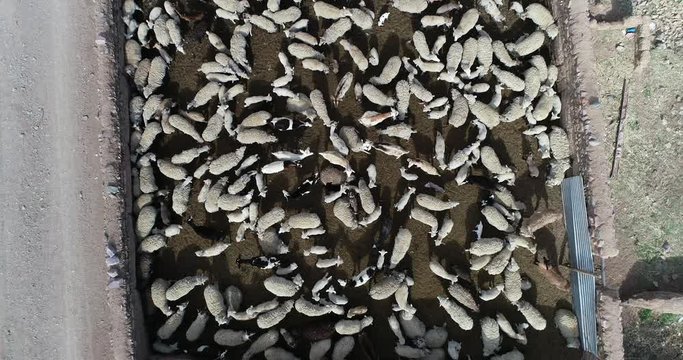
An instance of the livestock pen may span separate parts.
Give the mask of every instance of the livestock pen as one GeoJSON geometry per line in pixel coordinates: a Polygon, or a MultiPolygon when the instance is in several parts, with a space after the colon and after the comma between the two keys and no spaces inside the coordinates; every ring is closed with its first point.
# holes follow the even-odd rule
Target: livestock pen
{"type": "MultiPolygon", "coordinates": [[[[463,330],[447,317],[437,296],[447,294],[448,283],[434,274],[432,257],[446,261],[448,272],[470,268],[466,250],[477,237],[474,229],[483,218],[480,209],[487,186],[473,181],[457,186],[454,173],[432,178],[421,176],[409,185],[399,170],[400,163],[380,151],[356,152],[351,155],[349,165],[359,177],[368,178],[367,167],[375,165],[377,205],[385,207],[379,220],[357,231],[338,221],[334,204],[321,204],[323,189],[316,186],[309,191],[315,196],[288,199],[281,191],[295,192],[300,183],[330,165],[319,158],[267,177],[267,186],[272,195],[258,201],[263,213],[277,206],[315,212],[322,218],[327,234],[315,240],[301,238],[298,230],[283,237],[292,259],[299,265],[305,286],[309,289],[328,272],[340,279],[350,279],[370,264],[373,245],[385,226],[393,236],[403,226],[413,235],[403,262],[396,268],[411,276],[410,301],[427,328],[446,326],[448,338],[462,343],[462,353],[481,358],[483,349],[478,317],[473,330],[463,330]],[[444,198],[460,203],[446,214],[453,222],[452,229],[443,239],[443,245],[437,246],[422,223],[410,220],[410,211],[396,212],[393,205],[409,187],[430,188],[429,182],[444,188],[444,198]],[[316,257],[303,255],[304,250],[323,245],[344,262],[331,269],[316,268],[316,257]]],[[[173,216],[171,222],[182,226],[181,234],[171,237],[153,258],[140,252],[133,231],[137,211],[135,199],[127,197],[129,237],[126,242],[129,265],[130,304],[136,353],[142,357],[152,354],[157,330],[167,318],[153,306],[148,289],[156,278],[176,280],[199,273],[209,275],[207,282],[225,289],[229,284],[240,287],[245,305],[263,304],[274,297],[262,285],[273,273],[241,264],[237,260],[262,254],[255,235],[247,233],[245,241],[233,242],[225,253],[213,258],[197,257],[195,252],[213,245],[211,240],[191,226],[196,223],[235,239],[239,234],[239,222],[228,225],[224,213],[206,213],[204,204],[189,200],[184,216],[173,216]]],[[[552,5],[560,32],[551,45],[540,51],[545,61],[559,66],[557,86],[562,102],[561,122],[569,134],[573,167],[568,171],[586,177],[593,236],[610,252],[610,222],[603,215],[609,205],[599,195],[604,179],[597,169],[603,155],[592,153],[588,141],[601,136],[590,90],[583,89],[579,70],[587,51],[577,39],[574,19],[588,13],[570,11],[578,5],[556,2],[552,5]],[[586,128],[586,119],[594,120],[593,127],[586,128]]],[[[580,358],[580,351],[565,348],[565,340],[552,322],[556,308],[571,308],[569,292],[561,291],[549,282],[537,262],[563,266],[568,260],[563,222],[555,222],[536,232],[537,254],[521,249],[514,251],[522,273],[533,285],[524,295],[549,322],[543,331],[526,330],[526,345],[503,336],[502,353],[517,347],[530,359],[541,359],[551,352],[558,358],[580,358]]],[[[355,61],[340,48],[330,45],[331,56],[338,60],[338,70],[326,73],[304,70],[298,60],[294,65],[295,89],[307,94],[316,89],[331,96],[343,75],[350,71],[364,79],[378,76],[388,58],[415,54],[413,32],[421,27],[418,17],[397,10],[381,0],[374,4],[375,20],[386,11],[391,11],[383,26],[368,34],[354,29],[347,38],[361,44],[365,53],[376,47],[379,64],[362,73],[353,70],[355,61]]],[[[207,81],[196,70],[216,53],[205,33],[209,30],[227,40],[234,26],[227,20],[214,17],[215,7],[203,2],[187,0],[176,3],[183,20],[183,53],[176,53],[168,68],[168,79],[159,90],[174,101],[183,110],[207,81]]],[[[490,129],[485,144],[491,147],[503,163],[510,166],[517,178],[511,190],[514,198],[524,204],[523,217],[562,209],[559,187],[546,187],[547,163],[538,159],[537,144],[521,134],[527,127],[524,119],[502,123],[490,129]],[[527,157],[533,153],[533,165],[540,166],[540,177],[531,177],[527,157]]],[[[396,339],[387,320],[392,311],[391,300],[371,301],[367,286],[343,289],[350,304],[367,306],[375,325],[366,327],[355,341],[353,358],[393,358],[396,339]]],[[[272,81],[283,76],[278,55],[291,41],[281,32],[271,34],[254,27],[250,37],[251,73],[246,88],[249,96],[268,96],[272,81]]],[[[188,303],[183,324],[165,345],[176,343],[197,358],[215,358],[225,349],[215,344],[213,336],[220,326],[211,318],[197,342],[186,341],[185,333],[198,311],[205,308],[205,297],[201,286],[182,299],[188,303]]],[[[435,121],[411,99],[408,118],[415,131],[408,141],[396,141],[415,158],[431,160],[439,136],[435,124],[447,124],[447,117],[435,121]]],[[[318,121],[290,136],[278,136],[278,146],[250,147],[250,154],[268,160],[270,151],[308,149],[315,153],[331,150],[325,125],[318,121]]],[[[379,132],[358,126],[357,119],[364,117],[362,102],[355,99],[352,90],[334,106],[326,99],[329,116],[343,126],[356,126],[361,138],[377,144],[385,140],[379,132]]],[[[296,330],[297,336],[330,332],[338,316],[332,315],[312,319],[292,311],[279,326],[296,330]]],[[[480,302],[480,313],[494,318],[502,312],[513,324],[527,321],[502,294],[491,301],[480,302]]],[[[165,159],[193,146],[191,138],[167,135],[150,148],[158,159],[165,159]]],[[[136,160],[130,146],[127,81],[121,84],[123,156],[126,165],[136,160]]],[[[464,148],[476,134],[476,127],[468,126],[444,130],[444,144],[449,151],[464,148]]],[[[517,20],[505,31],[488,20],[485,28],[493,38],[509,42],[532,29],[517,20]]],[[[470,290],[486,290],[502,280],[477,271],[465,285],[470,290]]],[[[312,4],[304,1],[302,11],[311,21],[307,31],[321,36],[329,22],[315,19],[312,4]]],[[[217,156],[236,150],[238,145],[227,137],[218,138],[210,155],[217,156]]],[[[449,96],[451,88],[444,82],[428,82],[429,76],[419,77],[436,97],[449,96]]],[[[256,333],[252,341],[265,332],[253,321],[239,322],[238,329],[256,333]]],[[[284,103],[258,104],[253,109],[266,109],[276,114],[284,112],[284,103]]],[[[159,189],[173,189],[178,185],[156,172],[159,189]]],[[[438,31],[424,30],[428,44],[438,41],[438,31]]],[[[145,17],[158,2],[144,1],[140,4],[145,17]]],[[[239,100],[234,109],[236,120],[248,112],[239,100]]],[[[501,236],[498,230],[486,226],[481,237],[501,236]]],[[[472,178],[487,175],[483,167],[472,167],[472,178]]],[[[134,192],[130,176],[124,176],[128,197],[134,192]]],[[[201,193],[202,182],[193,182],[191,194],[201,193]]],[[[231,348],[229,354],[244,352],[249,344],[231,348]]],[[[496,95],[485,94],[479,100],[489,102],[496,95]]],[[[253,8],[264,10],[266,3],[252,3],[253,8]]],[[[207,120],[214,110],[199,110],[207,120]]],[[[511,10],[501,15],[508,19],[516,19],[511,10]]],[[[443,223],[444,213],[439,213],[437,221],[443,223]]],[[[383,247],[391,253],[391,241],[383,247]]],[[[559,267],[566,278],[569,272],[559,267]]]]}

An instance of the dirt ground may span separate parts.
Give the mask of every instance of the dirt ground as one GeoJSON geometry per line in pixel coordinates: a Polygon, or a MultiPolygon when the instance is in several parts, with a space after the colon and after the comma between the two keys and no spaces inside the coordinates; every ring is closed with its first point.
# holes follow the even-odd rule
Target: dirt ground
{"type": "MultiPolygon", "coordinates": [[[[478,210],[484,194],[476,185],[456,186],[452,179],[428,179],[445,186],[448,198],[461,203],[449,213],[456,225],[442,247],[435,248],[424,225],[408,220],[407,213],[394,214],[393,205],[409,185],[398,176],[399,161],[375,151],[374,155],[354,154],[350,163],[364,177],[363,169],[372,162],[377,165],[378,196],[385,210],[380,221],[365,229],[349,231],[332,215],[332,205],[318,204],[322,188],[318,188],[306,199],[288,203],[280,194],[282,189],[292,190],[304,179],[320,169],[323,161],[318,158],[307,159],[301,168],[288,168],[282,173],[267,178],[270,196],[261,202],[261,214],[278,204],[293,212],[300,208],[315,211],[323,218],[328,234],[318,239],[315,244],[326,245],[343,258],[344,264],[331,271],[336,277],[349,278],[367,265],[371,246],[384,218],[391,217],[393,222],[392,236],[404,224],[412,233],[413,238],[408,257],[398,269],[409,267],[416,284],[411,288],[411,301],[418,309],[418,316],[429,326],[448,324],[451,337],[463,342],[463,353],[481,358],[481,342],[478,328],[466,333],[445,318],[445,312],[439,308],[436,296],[445,293],[446,284],[433,275],[428,266],[430,255],[436,254],[451,266],[466,270],[469,266],[464,250],[474,238],[472,230],[481,217],[478,210]]],[[[223,289],[232,283],[244,291],[246,305],[273,299],[260,283],[271,272],[236,266],[236,258],[260,255],[255,237],[250,234],[244,242],[233,244],[225,254],[211,259],[201,259],[194,256],[193,252],[211,243],[188,230],[173,238],[154,264],[154,276],[174,280],[203,271],[223,289]]],[[[529,177],[524,159],[528,153],[537,154],[536,144],[530,142],[521,133],[526,127],[521,119],[514,123],[502,124],[495,128],[487,141],[501,157],[502,162],[514,165],[518,179],[513,191],[515,196],[526,204],[525,217],[539,209],[561,210],[559,189],[544,186],[545,168],[536,155],[542,176],[535,179],[529,177]]],[[[545,331],[527,330],[529,345],[519,347],[529,359],[546,359],[551,351],[556,359],[578,359],[579,353],[564,346],[564,340],[551,321],[556,307],[571,308],[569,293],[557,290],[544,279],[533,264],[534,257],[523,249],[514,252],[523,272],[535,285],[525,297],[539,308],[549,322],[545,331]]],[[[208,28],[227,39],[231,27],[224,21],[213,21],[206,15],[204,20],[187,29],[186,55],[177,54],[170,68],[170,81],[163,93],[178,100],[179,107],[184,108],[204,81],[196,70],[202,62],[211,58],[214,52],[204,34],[208,28]]],[[[414,97],[411,101],[412,124],[418,131],[411,140],[398,142],[418,158],[431,159],[436,129],[443,129],[449,154],[452,149],[460,148],[476,136],[476,129],[467,126],[446,131],[448,124],[427,119],[414,97]]],[[[271,80],[284,74],[276,56],[286,40],[282,34],[268,34],[255,28],[250,42],[253,59],[253,74],[247,86],[249,95],[266,95],[271,80]]],[[[387,58],[394,55],[412,54],[412,46],[406,43],[416,25],[408,16],[393,9],[384,27],[369,37],[369,44],[378,48],[380,55],[380,67],[356,74],[361,81],[378,74],[387,58]]],[[[370,301],[365,286],[346,292],[352,303],[367,304],[376,322],[368,330],[365,351],[379,358],[393,358],[394,338],[385,320],[391,309],[390,301],[370,301]]],[[[339,73],[322,76],[302,69],[297,61],[293,90],[307,93],[315,87],[328,94],[336,87],[338,79],[352,68],[351,58],[337,46],[333,46],[332,53],[339,62],[339,73]]],[[[568,262],[563,223],[558,222],[537,233],[539,253],[560,264],[568,262]]],[[[331,149],[322,123],[316,122],[315,126],[293,136],[282,137],[278,147],[294,150],[309,147],[315,152],[331,149]]],[[[300,265],[308,287],[326,272],[314,267],[314,258],[302,258],[299,250],[311,246],[314,240],[302,240],[295,230],[288,239],[291,253],[300,265]]],[[[237,225],[228,226],[223,214],[207,214],[193,195],[188,212],[181,221],[186,229],[188,214],[198,223],[229,230],[234,238],[237,225]]],[[[342,125],[354,125],[364,110],[350,92],[337,108],[328,103],[330,116],[342,125]]],[[[524,320],[503,297],[482,305],[482,313],[489,316],[502,311],[513,323],[524,320]]],[[[165,141],[152,149],[160,158],[192,146],[173,137],[165,137],[165,141]]],[[[209,344],[217,326],[212,320],[198,344],[186,344],[182,335],[189,324],[186,320],[177,333],[182,348],[195,349],[200,344],[209,344]]],[[[293,313],[282,324],[293,329],[326,322],[330,319],[314,320],[293,313]]],[[[163,319],[147,300],[147,325],[151,338],[163,319]]],[[[194,317],[196,309],[205,307],[201,291],[195,291],[189,297],[190,305],[187,317],[194,317]]],[[[216,155],[232,151],[237,145],[231,140],[221,139],[215,148],[216,155]]],[[[447,96],[449,90],[441,83],[432,83],[429,88],[438,96],[447,96]]],[[[277,100],[271,105],[256,107],[248,111],[268,110],[281,111],[284,104],[277,100]]],[[[472,289],[489,285],[494,279],[482,276],[476,279],[472,289]]],[[[379,139],[377,134],[357,126],[362,136],[374,141],[379,139]]],[[[257,331],[254,321],[238,323],[230,326],[257,331]]],[[[241,118],[247,113],[241,107],[245,95],[239,95],[236,117],[241,118]]],[[[187,1],[187,10],[201,10],[197,2],[187,1]]],[[[352,38],[361,40],[365,35],[354,28],[352,38]]],[[[374,7],[377,15],[386,4],[379,0],[374,7]]],[[[509,350],[515,345],[506,338],[503,349],[509,350]]],[[[318,33],[318,23],[312,19],[311,32],[318,33]]],[[[364,358],[357,346],[352,358],[364,358]]],[[[499,234],[487,228],[483,236],[494,236],[499,234]]],[[[263,147],[259,153],[264,156],[273,149],[263,147]]],[[[192,194],[198,193],[201,184],[196,182],[192,194]]],[[[157,2],[145,1],[146,10],[157,2]]],[[[437,34],[428,34],[428,41],[433,41],[437,34]]],[[[246,347],[238,347],[233,350],[240,354],[246,347]]],[[[303,14],[313,14],[309,7],[303,14]]],[[[498,31],[492,27],[486,29],[493,33],[498,31]]],[[[251,6],[263,7],[264,3],[251,6]]]]}
{"type": "MultiPolygon", "coordinates": [[[[633,73],[634,40],[626,38],[620,30],[596,32],[595,49],[603,113],[611,122],[608,133],[611,137],[604,141],[605,151],[613,154],[624,78],[628,79],[628,109],[623,154],[618,175],[611,183],[620,253],[618,257],[607,262],[607,285],[619,289],[622,300],[636,293],[647,290],[683,291],[683,281],[680,277],[683,270],[683,224],[680,219],[683,208],[683,200],[679,195],[683,189],[679,179],[683,162],[680,154],[683,149],[683,104],[680,84],[683,79],[683,57],[679,49],[656,48],[652,50],[650,64],[641,77],[633,73]]],[[[680,329],[672,326],[650,331],[644,329],[655,327],[656,322],[645,323],[628,311],[624,317],[624,343],[629,359],[673,359],[668,354],[683,354],[683,339],[680,329]],[[668,352],[662,352],[649,344],[662,337],[666,339],[668,352]]],[[[618,13],[629,7],[618,1],[620,10],[608,13],[618,13]]],[[[662,26],[658,20],[656,26],[662,26]]]]}

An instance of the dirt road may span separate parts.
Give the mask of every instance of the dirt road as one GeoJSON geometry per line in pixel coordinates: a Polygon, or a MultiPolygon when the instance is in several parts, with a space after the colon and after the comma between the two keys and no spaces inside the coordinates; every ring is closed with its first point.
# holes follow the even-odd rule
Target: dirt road
{"type": "Polygon", "coordinates": [[[103,104],[99,97],[96,33],[96,6],[93,1],[0,0],[0,110],[0,230],[0,322],[1,326],[0,359],[114,359],[110,338],[112,323],[106,294],[107,278],[104,260],[103,207],[104,186],[99,156],[98,136],[103,129],[98,114],[103,104]]]}

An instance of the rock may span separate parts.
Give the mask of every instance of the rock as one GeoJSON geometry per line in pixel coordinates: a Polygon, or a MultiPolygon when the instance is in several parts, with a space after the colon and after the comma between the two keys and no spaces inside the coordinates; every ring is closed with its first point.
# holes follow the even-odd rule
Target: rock
{"type": "Polygon", "coordinates": [[[623,52],[625,49],[625,45],[621,42],[617,44],[615,48],[616,48],[616,51],[621,52],[623,52]]]}

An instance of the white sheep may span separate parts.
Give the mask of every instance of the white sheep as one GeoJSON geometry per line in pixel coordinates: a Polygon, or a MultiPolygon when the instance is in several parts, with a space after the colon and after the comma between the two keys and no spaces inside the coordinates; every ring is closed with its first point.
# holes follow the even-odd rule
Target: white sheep
{"type": "Polygon", "coordinates": [[[430,354],[430,350],[426,349],[418,348],[407,345],[396,345],[394,349],[396,354],[400,357],[410,359],[421,359],[426,357],[430,354]]]}
{"type": "Polygon", "coordinates": [[[355,345],[355,339],[351,336],[344,336],[335,343],[332,354],[332,360],[342,360],[347,358],[347,357],[352,351],[355,345]]]}
{"type": "Polygon", "coordinates": [[[135,227],[136,234],[139,239],[143,239],[148,236],[151,232],[156,220],[159,211],[155,206],[151,205],[147,205],[142,208],[138,214],[135,227]]]}
{"type": "Polygon", "coordinates": [[[442,63],[438,61],[423,61],[422,59],[418,58],[414,60],[415,65],[423,72],[428,72],[439,73],[444,69],[445,65],[442,63]]]}
{"type": "Polygon", "coordinates": [[[243,296],[241,290],[237,286],[233,285],[229,285],[224,292],[224,299],[226,300],[229,311],[235,311],[239,310],[242,302],[243,296]]]}
{"type": "Polygon", "coordinates": [[[509,68],[518,66],[521,63],[517,60],[513,60],[503,42],[499,40],[492,41],[492,49],[495,56],[503,65],[509,68]]]}
{"type": "Polygon", "coordinates": [[[164,159],[157,159],[157,165],[159,170],[161,174],[171,179],[180,181],[181,180],[185,180],[187,177],[187,172],[184,168],[164,159]]]}
{"type": "Polygon", "coordinates": [[[468,38],[463,45],[463,51],[461,60],[460,65],[465,74],[467,78],[470,78],[471,72],[471,68],[474,64],[478,51],[478,42],[476,38],[468,38]]]}
{"type": "Polygon", "coordinates": [[[229,246],[231,244],[220,242],[216,242],[216,243],[206,248],[196,251],[195,252],[195,256],[200,257],[212,257],[217,256],[224,252],[229,246]]]}
{"type": "Polygon", "coordinates": [[[157,278],[152,284],[150,288],[150,295],[153,305],[159,309],[164,315],[169,316],[173,314],[173,312],[168,303],[168,301],[166,298],[166,292],[169,286],[169,282],[161,278],[157,278]]]}
{"type": "Polygon", "coordinates": [[[430,227],[430,236],[435,237],[438,232],[438,221],[436,217],[432,214],[423,208],[417,206],[411,209],[410,218],[418,221],[430,227]]]}
{"type": "Polygon", "coordinates": [[[276,347],[272,347],[264,350],[264,356],[266,360],[298,360],[300,359],[290,352],[282,348],[276,347]]]}
{"type": "Polygon", "coordinates": [[[153,253],[158,250],[167,246],[166,237],[160,234],[155,234],[147,236],[143,239],[139,246],[140,251],[147,253],[153,253]]]}
{"type": "Polygon", "coordinates": [[[479,312],[479,307],[471,293],[464,287],[456,282],[452,282],[449,286],[447,290],[450,295],[457,301],[464,306],[471,310],[475,312],[479,312]]]}
{"type": "Polygon", "coordinates": [[[504,293],[508,300],[513,303],[521,299],[522,295],[521,277],[519,265],[517,263],[514,258],[511,258],[509,263],[504,272],[504,293]]]}
{"type": "Polygon", "coordinates": [[[393,271],[385,276],[370,287],[369,294],[372,299],[377,300],[382,300],[387,298],[393,295],[403,282],[405,278],[405,274],[399,272],[393,271]]]}
{"type": "Polygon", "coordinates": [[[561,128],[556,126],[552,126],[549,135],[550,144],[550,148],[553,158],[559,160],[564,159],[568,159],[570,155],[569,139],[565,131],[561,128]]]}
{"type": "MultiPolygon", "coordinates": [[[[485,104],[475,99],[471,100],[468,99],[469,110],[476,118],[490,129],[498,125],[501,121],[502,117],[495,108],[487,104],[485,104]]],[[[466,98],[469,95],[465,95],[466,98]]]]}
{"type": "Polygon", "coordinates": [[[178,306],[178,310],[168,317],[162,326],[158,329],[156,333],[158,338],[162,340],[166,340],[170,338],[180,326],[182,322],[188,304],[187,302],[178,306]]]}
{"type": "Polygon", "coordinates": [[[490,360],[524,360],[524,356],[519,350],[515,349],[512,350],[512,351],[491,357],[490,360]]]}
{"type": "Polygon", "coordinates": [[[339,256],[335,258],[322,259],[320,257],[316,262],[316,267],[319,268],[326,268],[335,267],[343,264],[343,259],[339,256]]]}
{"type": "Polygon", "coordinates": [[[316,317],[325,315],[331,313],[335,311],[335,305],[325,305],[315,304],[307,300],[301,297],[295,301],[294,307],[296,311],[308,317],[316,317]]]}
{"type": "Polygon", "coordinates": [[[417,310],[413,305],[409,303],[409,288],[406,282],[403,282],[394,294],[395,299],[396,303],[393,307],[393,311],[402,311],[407,314],[411,316],[415,314],[417,310]]]}
{"type": "Polygon", "coordinates": [[[567,347],[579,349],[580,348],[578,323],[576,315],[572,311],[564,309],[558,309],[555,314],[554,319],[555,324],[558,329],[567,342],[567,347]]]}
{"type": "Polygon", "coordinates": [[[313,3],[313,8],[316,16],[320,18],[334,20],[341,18],[345,15],[342,10],[332,5],[322,1],[317,1],[313,3]]]}
{"type": "Polygon", "coordinates": [[[302,13],[298,6],[291,6],[290,7],[276,11],[264,11],[263,15],[269,17],[275,23],[279,25],[283,25],[297,21],[301,17],[302,13]]]}
{"type": "Polygon", "coordinates": [[[173,190],[172,197],[172,208],[175,213],[181,216],[187,209],[190,197],[191,188],[191,182],[192,178],[191,177],[187,180],[182,182],[178,182],[173,190]]]}
{"type": "Polygon", "coordinates": [[[262,144],[273,143],[278,141],[277,137],[259,128],[252,128],[240,129],[238,128],[236,140],[242,144],[262,144]]]}
{"type": "Polygon", "coordinates": [[[450,274],[443,266],[435,256],[433,256],[430,261],[429,266],[430,270],[437,276],[449,281],[453,283],[457,282],[458,276],[453,274],[450,274]]]}
{"type": "Polygon", "coordinates": [[[218,205],[218,200],[226,185],[228,181],[228,177],[222,177],[217,180],[210,188],[207,192],[205,202],[204,200],[205,210],[209,213],[214,213],[219,210],[218,205]]]}
{"type": "Polygon", "coordinates": [[[302,61],[302,67],[305,69],[318,72],[322,72],[326,74],[329,73],[330,70],[328,66],[320,60],[312,58],[307,58],[302,61]]]}
{"type": "Polygon", "coordinates": [[[428,90],[416,79],[412,79],[410,82],[410,93],[416,97],[423,102],[429,102],[433,100],[435,96],[428,90]]]}
{"type": "Polygon", "coordinates": [[[233,347],[241,345],[249,341],[252,335],[246,331],[242,330],[220,329],[216,331],[213,337],[215,343],[219,345],[229,347],[233,347]]]}
{"type": "Polygon", "coordinates": [[[440,246],[443,242],[444,239],[449,235],[453,228],[454,224],[453,220],[448,217],[448,216],[443,219],[443,220],[439,229],[437,233],[437,236],[434,241],[436,246],[440,246]]]}
{"type": "Polygon", "coordinates": [[[335,323],[335,330],[338,334],[343,335],[353,335],[361,332],[365,328],[369,326],[373,323],[373,317],[369,316],[366,316],[359,320],[354,320],[346,319],[340,320],[335,323]]]}
{"type": "Polygon", "coordinates": [[[203,289],[203,294],[207,308],[209,312],[214,318],[219,325],[223,325],[228,323],[227,313],[227,309],[222,295],[217,284],[209,284],[203,289]]]}
{"type": "Polygon", "coordinates": [[[301,43],[292,43],[288,45],[287,49],[290,55],[294,56],[296,58],[301,60],[309,58],[322,59],[324,58],[324,55],[309,45],[301,43]]]}
{"type": "Polygon", "coordinates": [[[499,253],[492,257],[490,261],[484,268],[484,270],[491,275],[498,275],[502,273],[505,269],[509,263],[512,254],[512,250],[506,245],[499,253]]]}
{"type": "Polygon", "coordinates": [[[262,232],[258,233],[258,242],[260,247],[264,254],[273,256],[278,255],[284,254],[289,252],[289,248],[282,240],[279,236],[277,231],[273,228],[269,228],[262,232]]]}
{"type": "Polygon", "coordinates": [[[488,223],[497,229],[505,232],[510,233],[514,231],[514,228],[500,212],[500,211],[493,206],[487,205],[482,208],[481,211],[482,214],[488,223]]]}
{"type": "Polygon", "coordinates": [[[460,203],[452,201],[445,201],[431,195],[422,193],[416,196],[416,200],[417,204],[423,207],[428,210],[435,211],[442,211],[449,210],[456,207],[460,203]]]}
{"type": "Polygon", "coordinates": [[[413,194],[417,191],[414,187],[408,187],[407,191],[406,191],[396,203],[395,207],[398,211],[402,211],[408,203],[413,194]]]}
{"type": "Polygon", "coordinates": [[[412,134],[416,132],[413,127],[405,123],[397,123],[399,124],[392,125],[378,131],[379,134],[402,139],[409,140],[412,134]]]}
{"type": "Polygon", "coordinates": [[[536,31],[525,37],[520,38],[516,43],[507,43],[506,46],[507,49],[518,56],[525,56],[531,54],[536,51],[542,47],[545,40],[545,34],[541,31],[536,31]]]}
{"type": "Polygon", "coordinates": [[[497,322],[493,318],[489,317],[483,317],[480,321],[483,349],[483,356],[487,357],[497,352],[500,347],[502,340],[497,322]]]}
{"type": "Polygon", "coordinates": [[[475,7],[464,12],[457,26],[453,31],[454,42],[456,41],[473,29],[477,23],[479,18],[479,12],[475,7]]]}
{"type": "MultiPolygon", "coordinates": [[[[367,153],[372,147],[372,143],[369,141],[362,141],[357,131],[354,127],[349,126],[345,126],[340,129],[339,134],[341,138],[351,151],[352,152],[362,152],[367,153]]],[[[332,135],[332,129],[336,126],[330,127],[332,135]]]]}
{"type": "Polygon", "coordinates": [[[377,206],[374,200],[373,194],[364,179],[360,179],[356,188],[360,201],[362,209],[368,214],[370,214],[374,212],[377,206]]]}
{"type": "Polygon", "coordinates": [[[204,312],[198,311],[196,318],[192,322],[188,328],[186,332],[186,340],[192,342],[196,341],[201,335],[204,331],[205,327],[208,320],[208,315],[204,312]]]}
{"type": "Polygon", "coordinates": [[[253,189],[244,195],[239,195],[225,194],[221,195],[218,200],[218,208],[227,212],[235,211],[244,207],[250,204],[253,196],[253,189]]]}
{"type": "Polygon", "coordinates": [[[166,298],[170,301],[174,301],[178,300],[186,295],[194,289],[195,287],[204,285],[208,281],[208,277],[201,275],[194,276],[188,276],[181,279],[172,284],[166,291],[166,298]]]}
{"type": "Polygon", "coordinates": [[[280,276],[274,275],[267,278],[262,282],[266,290],[270,292],[279,297],[292,297],[296,294],[303,284],[303,280],[299,274],[292,280],[280,276]]]}
{"type": "Polygon", "coordinates": [[[352,25],[352,21],[347,18],[340,18],[328,27],[324,32],[320,40],[320,44],[323,45],[335,43],[338,39],[342,37],[351,29],[352,25]]]}
{"type": "Polygon", "coordinates": [[[294,300],[287,300],[274,309],[260,314],[257,318],[257,324],[259,328],[264,329],[268,329],[276,325],[282,321],[292,309],[294,306],[294,300]]]}
{"type": "Polygon", "coordinates": [[[502,70],[496,65],[491,66],[491,71],[498,80],[498,82],[502,84],[506,87],[515,92],[520,92],[524,91],[525,87],[525,81],[508,71],[502,70]]]}
{"type": "Polygon", "coordinates": [[[251,24],[269,33],[274,33],[278,32],[278,27],[273,21],[268,18],[264,16],[253,14],[245,14],[244,17],[245,21],[247,21],[251,24]]]}
{"type": "Polygon", "coordinates": [[[387,60],[384,67],[379,75],[374,77],[370,78],[369,82],[374,85],[385,85],[390,83],[398,74],[401,68],[401,59],[397,56],[393,56],[387,60]]]}
{"type": "Polygon", "coordinates": [[[513,249],[517,247],[522,247],[528,250],[535,255],[537,246],[535,242],[531,239],[527,237],[515,234],[509,234],[506,236],[506,240],[510,245],[513,249]]]}
{"type": "Polygon", "coordinates": [[[453,19],[450,17],[442,15],[426,15],[420,18],[420,22],[422,27],[437,27],[446,26],[451,27],[453,19]]]}
{"type": "Polygon", "coordinates": [[[451,318],[461,329],[466,330],[471,330],[474,324],[473,319],[468,315],[466,311],[455,302],[447,297],[440,294],[437,298],[439,302],[440,307],[444,308],[444,309],[451,318]]]}
{"type": "Polygon", "coordinates": [[[168,68],[167,64],[161,56],[157,56],[151,61],[147,79],[147,85],[143,89],[143,94],[145,98],[149,98],[158,88],[162,86],[168,68]]]}
{"type": "Polygon", "coordinates": [[[270,329],[270,330],[258,337],[249,347],[242,357],[242,360],[247,360],[251,359],[254,355],[258,354],[273,346],[278,342],[280,335],[277,329],[270,329]]]}
{"type": "Polygon", "coordinates": [[[309,354],[309,360],[324,360],[325,356],[332,346],[332,342],[330,338],[320,340],[312,343],[310,347],[309,354]]]}
{"type": "Polygon", "coordinates": [[[541,133],[534,135],[538,141],[538,150],[541,154],[541,158],[544,159],[549,158],[551,157],[550,152],[550,143],[549,136],[546,132],[541,132],[541,133]]]}
{"type": "Polygon", "coordinates": [[[502,292],[504,288],[504,284],[499,284],[495,286],[494,286],[489,289],[481,289],[479,293],[479,298],[483,300],[484,301],[491,301],[498,297],[502,292]]]}
{"type": "Polygon", "coordinates": [[[400,11],[413,14],[419,14],[423,12],[427,8],[428,4],[427,0],[392,0],[391,5],[400,11]]]}
{"type": "Polygon", "coordinates": [[[398,264],[405,256],[409,250],[412,238],[412,235],[408,229],[402,227],[398,231],[396,236],[394,240],[394,243],[389,261],[389,268],[391,269],[395,268],[398,264]]]}
{"type": "Polygon", "coordinates": [[[362,88],[362,92],[365,97],[371,102],[377,105],[390,107],[395,106],[396,100],[391,97],[386,95],[380,90],[371,84],[365,84],[362,88]]]}
{"type": "Polygon", "coordinates": [[[213,160],[209,166],[209,172],[214,175],[220,175],[236,167],[243,158],[246,150],[246,146],[242,146],[233,152],[221,155],[221,156],[213,160]]]}
{"type": "MultiPolygon", "coordinates": [[[[346,39],[343,39],[338,42],[346,52],[347,51],[358,68],[361,72],[365,72],[369,65],[368,60],[360,49],[346,39]]],[[[350,87],[353,77],[352,73],[349,72],[341,79],[337,89],[335,98],[337,102],[341,100],[346,92],[350,87]],[[345,82],[341,80],[350,79],[351,81],[348,80],[345,82]],[[342,90],[344,90],[342,94],[342,90]]]]}
{"type": "Polygon", "coordinates": [[[495,0],[478,0],[478,5],[484,9],[484,10],[494,21],[499,23],[504,21],[505,17],[501,13],[495,0]]]}
{"type": "Polygon", "coordinates": [[[553,158],[550,162],[550,169],[547,176],[546,181],[546,186],[556,186],[560,185],[564,177],[565,172],[571,168],[570,162],[568,158],[559,160],[553,158]]]}
{"type": "Polygon", "coordinates": [[[532,305],[528,302],[524,300],[519,300],[514,304],[520,312],[524,317],[529,325],[536,330],[544,330],[546,326],[546,321],[542,314],[532,305]]]}
{"type": "Polygon", "coordinates": [[[272,310],[281,305],[277,298],[267,301],[254,305],[249,306],[245,311],[248,314],[254,314],[258,315],[272,310]]]}
{"type": "Polygon", "coordinates": [[[280,233],[288,232],[292,229],[311,229],[316,228],[322,225],[320,218],[317,214],[308,212],[300,212],[302,213],[295,214],[291,216],[285,221],[282,224],[279,230],[280,233]]]}
{"type": "Polygon", "coordinates": [[[525,336],[521,336],[515,331],[510,323],[505,316],[501,313],[497,313],[496,317],[496,321],[499,327],[505,334],[511,338],[516,340],[524,345],[526,342],[525,336]]]}

